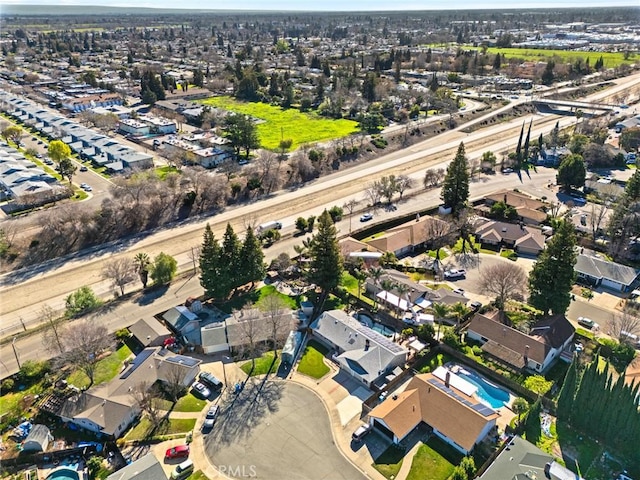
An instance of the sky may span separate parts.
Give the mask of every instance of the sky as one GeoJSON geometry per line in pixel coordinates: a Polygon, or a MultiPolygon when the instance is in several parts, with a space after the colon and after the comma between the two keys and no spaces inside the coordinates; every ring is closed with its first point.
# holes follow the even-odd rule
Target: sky
{"type": "Polygon", "coordinates": [[[378,11],[382,10],[393,11],[413,10],[470,9],[505,9],[590,7],[633,6],[640,6],[639,0],[532,0],[521,2],[510,0],[450,0],[446,2],[439,0],[350,0],[346,2],[342,0],[237,0],[228,3],[224,2],[193,0],[153,0],[131,1],[121,0],[2,0],[3,4],[40,5],[95,5],[133,7],[162,8],[174,8],[244,10],[264,10],[335,11],[378,11]]]}

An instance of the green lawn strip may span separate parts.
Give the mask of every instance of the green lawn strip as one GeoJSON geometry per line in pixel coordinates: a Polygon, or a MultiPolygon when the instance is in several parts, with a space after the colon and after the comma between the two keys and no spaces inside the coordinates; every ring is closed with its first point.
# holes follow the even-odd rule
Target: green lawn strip
{"type": "Polygon", "coordinates": [[[245,294],[235,296],[229,300],[216,306],[225,313],[231,313],[235,310],[240,310],[246,305],[252,303],[258,308],[266,310],[268,309],[268,305],[264,298],[270,295],[276,295],[281,298],[285,307],[293,309],[297,309],[297,298],[292,297],[279,293],[273,285],[266,285],[259,289],[251,291],[245,294]]]}
{"type": "Polygon", "coordinates": [[[319,343],[311,339],[308,343],[302,356],[298,366],[298,372],[317,379],[324,377],[331,369],[324,363],[324,356],[328,353],[328,349],[319,343]]]}
{"type": "Polygon", "coordinates": [[[435,449],[439,450],[445,446],[442,441],[437,441],[432,437],[427,444],[421,445],[413,458],[410,470],[407,476],[407,480],[423,480],[428,477],[431,480],[447,480],[453,472],[454,468],[454,464],[446,459],[435,449]]]}
{"type": "Polygon", "coordinates": [[[258,102],[241,102],[227,96],[219,96],[200,101],[204,104],[248,115],[265,121],[257,124],[258,135],[263,147],[272,150],[277,150],[281,139],[291,138],[293,142],[290,149],[294,150],[302,144],[325,141],[346,136],[357,131],[357,123],[353,121],[344,119],[327,119],[312,113],[303,113],[295,109],[286,109],[258,102]]]}
{"type": "Polygon", "coordinates": [[[354,276],[349,273],[345,271],[341,276],[340,285],[345,288],[348,292],[357,297],[359,296],[358,285],[358,280],[354,276]]]}
{"type": "MultiPolygon", "coordinates": [[[[588,59],[592,67],[602,55],[605,68],[615,68],[625,63],[629,64],[636,60],[632,55],[628,60],[624,60],[624,52],[588,52],[564,50],[543,49],[529,48],[511,48],[489,47],[486,53],[494,55],[498,52],[504,54],[505,58],[520,58],[529,61],[547,61],[547,59],[560,58],[562,62],[569,63],[574,63],[580,59],[584,63],[588,59]]],[[[478,49],[479,48],[465,46],[464,48],[478,49]]]]}
{"type": "Polygon", "coordinates": [[[189,392],[178,400],[174,406],[173,411],[180,412],[200,412],[206,406],[207,402],[206,400],[203,400],[196,397],[190,392],[189,392]]]}
{"type": "Polygon", "coordinates": [[[140,421],[125,437],[127,441],[143,440],[152,436],[157,437],[167,435],[186,433],[192,431],[196,423],[196,419],[178,419],[174,418],[164,419],[157,428],[153,431],[152,423],[147,417],[143,417],[140,421]]]}
{"type": "MultiPolygon", "coordinates": [[[[26,396],[31,395],[40,395],[46,390],[39,382],[21,391],[3,394],[0,398],[0,415],[4,415],[16,409],[26,396]]],[[[20,383],[16,383],[17,386],[20,383]]]]}
{"type": "Polygon", "coordinates": [[[268,310],[268,304],[266,300],[266,297],[273,295],[280,297],[285,307],[285,308],[289,308],[294,310],[298,308],[297,301],[295,297],[291,297],[287,295],[281,293],[277,291],[275,286],[271,285],[266,285],[259,289],[259,295],[255,305],[262,310],[268,310]]]}
{"type": "Polygon", "coordinates": [[[399,471],[402,465],[405,453],[404,450],[395,445],[391,445],[376,459],[372,465],[375,469],[388,479],[396,478],[399,471]]]}
{"type": "Polygon", "coordinates": [[[157,175],[161,180],[165,180],[168,174],[171,173],[180,173],[180,169],[179,171],[176,167],[170,166],[161,166],[163,167],[158,167],[154,170],[157,175]]]}
{"type": "Polygon", "coordinates": [[[271,368],[274,356],[273,351],[268,351],[261,356],[255,359],[255,367],[252,373],[251,371],[252,365],[251,361],[246,362],[240,367],[247,375],[251,372],[251,376],[263,375],[268,373],[273,373],[277,371],[280,363],[280,355],[276,360],[276,361],[271,368]],[[270,366],[271,370],[269,371],[270,366]]]}
{"type": "MultiPolygon", "coordinates": [[[[94,378],[94,385],[98,385],[111,380],[121,371],[124,360],[130,356],[132,352],[126,345],[124,345],[107,357],[98,361],[94,378]]],[[[67,378],[68,383],[80,388],[85,388],[89,386],[90,381],[84,372],[78,370],[71,373],[67,378]]]]}
{"type": "Polygon", "coordinates": [[[202,471],[198,470],[188,477],[187,480],[209,480],[208,478],[202,471]]]}

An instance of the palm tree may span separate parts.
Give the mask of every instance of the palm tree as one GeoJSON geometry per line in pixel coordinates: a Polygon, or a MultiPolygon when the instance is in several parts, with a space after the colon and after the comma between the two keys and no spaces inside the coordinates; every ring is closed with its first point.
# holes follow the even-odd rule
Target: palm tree
{"type": "Polygon", "coordinates": [[[522,413],[526,412],[529,406],[528,402],[523,398],[519,397],[514,400],[512,404],[512,411],[518,415],[518,425],[520,425],[521,417],[522,413]]]}
{"type": "Polygon", "coordinates": [[[397,259],[396,255],[392,252],[388,251],[383,253],[379,260],[380,264],[384,267],[388,267],[390,265],[395,264],[397,263],[397,259]]]}
{"type": "Polygon", "coordinates": [[[460,321],[469,311],[468,307],[467,307],[463,304],[460,302],[458,302],[451,307],[451,310],[454,314],[456,318],[456,325],[459,326],[460,321]]]}
{"type": "Polygon", "coordinates": [[[137,253],[134,258],[134,263],[144,288],[146,288],[148,280],[149,268],[151,264],[151,260],[148,254],[143,252],[137,253]]]}
{"type": "Polygon", "coordinates": [[[437,339],[440,340],[440,326],[442,322],[448,315],[450,310],[448,305],[441,303],[434,303],[431,307],[435,317],[435,319],[438,323],[437,339]]]}
{"type": "Polygon", "coordinates": [[[304,273],[307,256],[311,245],[311,238],[303,239],[303,240],[301,245],[295,245],[294,250],[298,255],[296,259],[298,264],[298,267],[302,273],[303,271],[304,273]]]}
{"type": "MultiPolygon", "coordinates": [[[[371,267],[367,272],[368,277],[372,279],[376,287],[380,287],[380,279],[384,274],[384,270],[379,267],[371,267]]],[[[373,299],[374,301],[374,306],[377,306],[377,292],[376,292],[373,299]]]]}
{"type": "MultiPolygon", "coordinates": [[[[410,289],[407,285],[403,284],[399,283],[401,284],[397,284],[395,289],[399,298],[398,305],[398,317],[399,319],[400,309],[400,303],[405,295],[409,292],[410,289]]],[[[407,303],[408,305],[408,300],[407,303]]],[[[405,310],[406,312],[406,307],[405,310]]]]}
{"type": "Polygon", "coordinates": [[[385,292],[385,302],[389,303],[388,302],[388,296],[389,290],[393,290],[396,285],[391,279],[386,278],[381,281],[381,287],[385,292]]]}
{"type": "Polygon", "coordinates": [[[358,299],[360,299],[361,289],[363,284],[367,277],[367,273],[366,272],[359,269],[355,269],[352,275],[357,280],[358,290],[358,299]]]}

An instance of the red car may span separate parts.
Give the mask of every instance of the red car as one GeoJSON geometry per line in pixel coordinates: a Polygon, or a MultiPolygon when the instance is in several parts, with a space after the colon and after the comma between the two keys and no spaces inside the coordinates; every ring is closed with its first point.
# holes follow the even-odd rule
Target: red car
{"type": "Polygon", "coordinates": [[[180,445],[167,449],[165,456],[165,458],[170,459],[181,458],[185,458],[189,456],[190,450],[189,445],[180,445]]]}

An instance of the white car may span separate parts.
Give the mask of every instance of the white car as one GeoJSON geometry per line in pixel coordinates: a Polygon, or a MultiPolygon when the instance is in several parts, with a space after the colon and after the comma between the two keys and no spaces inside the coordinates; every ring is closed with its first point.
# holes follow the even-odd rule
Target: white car
{"type": "Polygon", "coordinates": [[[364,213],[360,218],[360,222],[364,222],[372,220],[373,216],[373,214],[371,213],[364,213]]]}
{"type": "Polygon", "coordinates": [[[577,322],[581,325],[589,329],[596,330],[598,329],[599,325],[594,321],[593,320],[586,317],[578,317],[577,322]]]}
{"type": "Polygon", "coordinates": [[[450,280],[458,279],[463,278],[466,276],[466,270],[462,269],[449,269],[451,270],[446,270],[444,273],[444,278],[450,280]]]}

